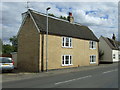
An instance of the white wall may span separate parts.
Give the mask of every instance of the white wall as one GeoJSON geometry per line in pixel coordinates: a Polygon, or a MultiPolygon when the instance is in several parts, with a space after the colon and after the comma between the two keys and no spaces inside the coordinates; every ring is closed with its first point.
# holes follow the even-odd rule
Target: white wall
{"type": "Polygon", "coordinates": [[[120,53],[120,51],[118,50],[112,50],[112,58],[114,53],[115,55],[115,59],[113,59],[113,62],[117,62],[120,61],[119,57],[120,53]]]}

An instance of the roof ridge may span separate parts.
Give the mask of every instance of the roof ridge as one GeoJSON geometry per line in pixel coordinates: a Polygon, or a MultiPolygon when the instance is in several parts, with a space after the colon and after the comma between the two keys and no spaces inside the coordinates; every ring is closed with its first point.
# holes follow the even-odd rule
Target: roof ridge
{"type": "Polygon", "coordinates": [[[114,40],[110,38],[101,36],[103,37],[103,38],[106,42],[112,49],[118,49],[118,46],[116,42],[118,41],[116,40],[114,40]],[[111,46],[112,44],[112,48],[111,46]],[[107,40],[108,41],[106,41],[106,40],[107,40]],[[111,44],[111,45],[110,46],[110,44],[111,44]]]}
{"type": "MultiPolygon", "coordinates": [[[[55,17],[47,15],[49,16],[47,17],[54,19],[66,22],[70,24],[82,26],[88,27],[89,26],[81,25],[81,24],[77,22],[71,23],[69,21],[62,19],[58,18],[60,17],[55,17]]],[[[35,10],[28,9],[28,10],[41,15],[46,16],[47,16],[45,13],[39,12],[35,10]]]]}

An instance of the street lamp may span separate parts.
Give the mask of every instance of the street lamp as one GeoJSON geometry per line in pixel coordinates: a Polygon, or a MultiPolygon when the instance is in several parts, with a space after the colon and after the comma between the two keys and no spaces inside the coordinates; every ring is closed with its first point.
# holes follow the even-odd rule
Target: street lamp
{"type": "Polygon", "coordinates": [[[48,11],[50,8],[49,6],[46,10],[47,17],[46,28],[46,73],[48,70],[48,11]]]}

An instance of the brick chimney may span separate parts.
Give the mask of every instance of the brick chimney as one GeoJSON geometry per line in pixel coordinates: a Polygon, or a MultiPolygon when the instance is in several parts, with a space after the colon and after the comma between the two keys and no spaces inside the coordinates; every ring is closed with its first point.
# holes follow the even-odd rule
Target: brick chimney
{"type": "Polygon", "coordinates": [[[74,17],[73,17],[71,12],[69,12],[69,16],[67,18],[70,23],[73,23],[74,21],[74,17]]]}

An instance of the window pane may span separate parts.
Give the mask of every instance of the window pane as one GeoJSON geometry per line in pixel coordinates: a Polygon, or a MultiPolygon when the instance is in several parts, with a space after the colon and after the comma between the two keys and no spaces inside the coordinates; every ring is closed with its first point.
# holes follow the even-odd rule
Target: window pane
{"type": "Polygon", "coordinates": [[[69,39],[70,38],[66,37],[66,46],[69,46],[69,39]]]}
{"type": "Polygon", "coordinates": [[[89,48],[91,48],[91,40],[89,43],[89,48]]]}
{"type": "Polygon", "coordinates": [[[93,40],[92,43],[92,48],[94,48],[93,45],[93,40]]]}
{"type": "Polygon", "coordinates": [[[69,46],[69,42],[66,42],[65,46],[69,46]]]}
{"type": "Polygon", "coordinates": [[[96,48],[96,42],[94,42],[94,48],[96,48]]]}
{"type": "Polygon", "coordinates": [[[69,64],[69,56],[66,56],[66,59],[65,64],[69,64]]]}
{"type": "Polygon", "coordinates": [[[69,61],[67,60],[66,59],[65,64],[69,64],[69,61]]]}
{"type": "Polygon", "coordinates": [[[93,62],[95,62],[95,56],[93,56],[93,62]]]}
{"type": "Polygon", "coordinates": [[[70,64],[72,64],[71,60],[72,58],[70,55],[70,64]]]}
{"type": "Polygon", "coordinates": [[[63,36],[62,42],[62,46],[64,46],[64,38],[63,36]]]}
{"type": "Polygon", "coordinates": [[[69,38],[67,37],[66,37],[66,42],[70,43],[69,42],[69,38]]]}
{"type": "Polygon", "coordinates": [[[62,64],[64,64],[64,56],[62,56],[62,64]]]}
{"type": "Polygon", "coordinates": [[[70,48],[72,46],[72,42],[70,37],[70,48]]]}

